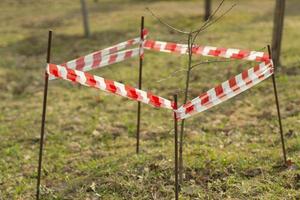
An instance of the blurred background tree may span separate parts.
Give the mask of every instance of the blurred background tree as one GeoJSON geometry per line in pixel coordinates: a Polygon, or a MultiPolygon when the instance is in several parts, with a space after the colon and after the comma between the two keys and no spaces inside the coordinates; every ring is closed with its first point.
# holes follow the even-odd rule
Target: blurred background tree
{"type": "Polygon", "coordinates": [[[211,0],[205,0],[205,8],[204,21],[208,20],[210,15],[211,15],[211,0]]]}
{"type": "Polygon", "coordinates": [[[284,23],[285,7],[285,0],[276,0],[276,2],[274,14],[273,36],[272,43],[272,52],[273,50],[272,57],[274,58],[272,58],[275,65],[275,66],[279,66],[280,64],[280,58],[281,46],[284,23]]]}
{"type": "Polygon", "coordinates": [[[81,4],[81,6],[83,18],[84,33],[85,37],[89,37],[90,35],[89,22],[88,15],[88,11],[87,9],[85,0],[80,0],[81,4]]]}

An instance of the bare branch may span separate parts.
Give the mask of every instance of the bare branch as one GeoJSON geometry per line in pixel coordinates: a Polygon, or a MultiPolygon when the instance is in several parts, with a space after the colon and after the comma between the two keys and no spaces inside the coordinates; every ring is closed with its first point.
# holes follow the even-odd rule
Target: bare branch
{"type": "Polygon", "coordinates": [[[226,0],[222,0],[218,6],[209,17],[201,26],[198,30],[193,31],[193,33],[196,33],[192,40],[192,44],[194,44],[195,41],[201,31],[205,30],[205,28],[207,25],[208,24],[209,24],[212,19],[220,9],[224,3],[225,1],[226,0]]]}
{"type": "Polygon", "coordinates": [[[179,76],[174,76],[178,73],[184,71],[186,71],[186,69],[180,69],[178,70],[177,70],[173,72],[168,76],[164,78],[157,81],[155,82],[161,82],[174,78],[176,78],[184,76],[184,74],[182,74],[179,76]]]}
{"type": "Polygon", "coordinates": [[[191,66],[191,70],[201,65],[205,64],[220,63],[224,63],[233,62],[233,60],[225,60],[219,61],[221,60],[217,60],[213,61],[206,61],[197,63],[191,66]]]}
{"type": "Polygon", "coordinates": [[[189,32],[184,31],[174,27],[175,26],[172,26],[164,21],[152,12],[150,8],[147,7],[146,10],[150,12],[153,17],[155,18],[161,23],[171,29],[180,33],[185,34],[189,34],[189,32]]]}
{"type": "Polygon", "coordinates": [[[204,29],[206,29],[210,26],[216,23],[217,22],[232,10],[237,4],[233,4],[229,9],[220,16],[214,20],[210,23],[205,26],[204,29]]]}
{"type": "MultiPolygon", "coordinates": [[[[206,21],[209,23],[204,24],[201,28],[193,32],[194,33],[196,34],[194,35],[192,43],[194,44],[195,41],[200,33],[207,29],[208,27],[216,23],[217,22],[233,9],[236,5],[237,4],[233,4],[229,9],[220,16],[214,20],[212,21],[211,22],[211,18],[206,21]]],[[[219,10],[221,3],[218,8],[218,9],[215,10],[217,11],[219,10]]],[[[215,11],[212,16],[217,13],[215,11]]],[[[220,2],[222,3],[225,1],[220,2]]]]}
{"type": "Polygon", "coordinates": [[[201,29],[206,26],[207,22],[208,24],[210,20],[211,22],[211,20],[219,10],[225,1],[226,0],[222,0],[221,2],[211,15],[209,17],[201,26],[199,29],[192,31],[192,33],[195,33],[201,31],[199,30],[203,30],[201,29]]]}

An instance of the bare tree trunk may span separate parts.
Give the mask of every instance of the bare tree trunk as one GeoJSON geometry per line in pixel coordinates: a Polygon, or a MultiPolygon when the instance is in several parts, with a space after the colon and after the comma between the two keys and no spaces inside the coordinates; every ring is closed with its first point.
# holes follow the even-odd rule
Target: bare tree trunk
{"type": "MultiPolygon", "coordinates": [[[[188,97],[189,86],[191,69],[192,65],[192,52],[193,40],[193,36],[191,32],[188,36],[188,65],[186,73],[187,73],[186,78],[185,92],[184,99],[184,104],[187,103],[188,97]]],[[[183,182],[183,148],[184,130],[185,122],[184,118],[181,122],[181,126],[179,142],[179,183],[182,184],[183,182]]]]}
{"type": "Polygon", "coordinates": [[[275,66],[279,66],[280,64],[280,56],[281,48],[282,36],[284,24],[284,20],[285,4],[285,0],[276,0],[276,3],[274,15],[273,36],[272,43],[272,58],[275,66]]]}
{"type": "Polygon", "coordinates": [[[211,14],[211,0],[205,0],[205,8],[204,21],[207,21],[209,18],[211,14]]]}
{"type": "Polygon", "coordinates": [[[85,0],[79,0],[81,1],[81,5],[82,11],[83,19],[84,33],[85,37],[89,37],[90,35],[89,25],[88,16],[88,12],[86,7],[86,3],[85,0]]]}

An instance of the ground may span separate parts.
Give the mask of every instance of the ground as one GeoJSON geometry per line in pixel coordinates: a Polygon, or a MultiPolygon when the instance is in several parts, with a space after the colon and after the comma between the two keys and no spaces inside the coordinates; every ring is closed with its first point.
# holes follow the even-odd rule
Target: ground
{"type": "MultiPolygon", "coordinates": [[[[159,40],[186,43],[187,37],[170,30],[154,19],[145,8],[148,7],[170,24],[188,30],[198,27],[203,23],[203,1],[182,1],[112,0],[87,1],[92,35],[89,39],[83,37],[82,22],[79,1],[65,0],[46,1],[20,0],[16,1],[2,0],[0,4],[0,177],[0,199],[34,199],[36,183],[44,77],[48,28],[54,30],[51,62],[60,63],[139,35],[140,16],[145,15],[145,25],[150,31],[150,38],[159,40]]],[[[60,80],[49,82],[46,136],[42,175],[42,199],[174,199],[173,186],[174,181],[173,168],[174,155],[173,150],[172,112],[162,109],[155,109],[147,105],[142,104],[141,145],[141,154],[135,155],[136,102],[108,94],[98,90],[76,85],[60,80]]],[[[276,76],[288,157],[294,164],[288,169],[282,166],[283,160],[272,83],[269,79],[239,96],[187,120],[184,149],[184,182],[181,188],[180,199],[300,199],[300,45],[300,5],[298,0],[291,0],[287,2],[281,66],[276,76]]],[[[267,51],[266,46],[271,42],[274,1],[268,0],[234,1],[228,0],[217,17],[234,3],[238,3],[233,10],[198,37],[197,44],[215,46],[267,51]]],[[[182,103],[187,57],[147,51],[145,56],[143,88],[170,99],[176,91],[182,103]],[[183,70],[167,79],[175,70],[183,70]]],[[[250,62],[232,62],[201,65],[192,72],[191,82],[190,99],[254,64],[250,62]]],[[[125,62],[93,71],[93,74],[137,86],[138,72],[138,59],[134,58],[125,62]]],[[[194,63],[207,60],[207,58],[194,56],[194,63]]],[[[217,7],[219,0],[213,0],[213,8],[217,7]]]]}

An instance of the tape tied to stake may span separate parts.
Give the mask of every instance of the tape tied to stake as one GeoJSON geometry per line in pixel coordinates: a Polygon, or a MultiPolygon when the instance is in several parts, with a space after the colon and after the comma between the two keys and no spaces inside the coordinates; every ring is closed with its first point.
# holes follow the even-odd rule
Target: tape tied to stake
{"type": "Polygon", "coordinates": [[[175,111],[178,119],[185,119],[193,115],[204,111],[214,106],[224,102],[229,99],[247,90],[261,82],[271,76],[274,72],[273,64],[270,60],[269,62],[263,62],[256,66],[250,69],[246,70],[232,78],[215,87],[200,95],[194,99],[180,107],[175,111]]]}
{"type": "MultiPolygon", "coordinates": [[[[189,102],[181,106],[176,110],[175,103],[166,99],[124,84],[97,76],[92,75],[85,72],[94,68],[109,65],[138,55],[143,56],[143,49],[151,49],[163,52],[186,54],[189,51],[187,45],[183,44],[171,43],[149,40],[143,40],[143,38],[137,38],[120,44],[88,55],[74,60],[62,65],[48,64],[46,70],[50,77],[56,77],[73,82],[79,83],[86,86],[97,88],[104,91],[122,96],[133,100],[138,101],[160,108],[166,108],[174,111],[178,120],[185,119],[197,113],[202,112],[231,98],[249,89],[271,76],[274,72],[273,62],[266,53],[262,52],[241,50],[228,48],[207,47],[194,46],[192,52],[199,55],[237,59],[248,60],[262,63],[252,68],[248,69],[217,86],[200,95],[189,102]],[[140,43],[140,48],[126,50],[114,53],[118,48],[120,49],[127,45],[127,46],[140,43]],[[87,60],[92,56],[93,59],[87,60]]],[[[148,33],[146,29],[142,32],[146,38],[148,33]]]]}
{"type": "Polygon", "coordinates": [[[142,60],[144,59],[144,42],[147,37],[148,33],[148,30],[147,29],[143,29],[142,33],[142,37],[140,41],[140,44],[139,49],[140,47],[139,55],[142,60]]]}
{"type": "MultiPolygon", "coordinates": [[[[202,46],[194,45],[192,48],[192,53],[196,55],[199,55],[213,57],[218,57],[234,59],[253,61],[260,62],[266,62],[270,60],[269,56],[267,53],[255,51],[251,51],[229,48],[220,48],[208,46],[202,46]]],[[[167,42],[151,40],[145,40],[144,43],[144,49],[151,50],[153,50],[161,52],[171,53],[184,54],[188,54],[188,45],[186,44],[182,44],[167,42]]]]}
{"type": "MultiPolygon", "coordinates": [[[[240,74],[224,82],[216,87],[211,89],[205,93],[200,95],[196,98],[175,110],[178,119],[184,119],[189,117],[193,115],[204,111],[233,97],[250,88],[264,80],[273,74],[273,64],[268,54],[263,52],[243,50],[230,48],[220,48],[208,46],[204,46],[194,45],[192,48],[192,54],[213,57],[219,57],[223,58],[253,61],[260,62],[260,64],[253,68],[244,71],[240,74]]],[[[188,54],[189,49],[187,44],[183,44],[151,40],[144,40],[144,49],[157,51],[161,52],[183,54],[188,54]]]]}
{"type": "MultiPolygon", "coordinates": [[[[143,40],[139,37],[132,39],[122,42],[112,46],[89,54],[67,62],[59,65],[67,67],[71,69],[74,69],[82,71],[87,71],[103,67],[120,62],[127,60],[127,59],[135,57],[141,55],[141,52],[143,56],[143,54],[141,51],[141,47],[135,48],[134,49],[122,50],[132,46],[137,45],[139,44],[140,46],[143,44],[143,40]]],[[[148,34],[148,30],[144,28],[143,33],[143,38],[146,38],[148,34]]],[[[52,80],[56,78],[55,77],[50,75],[48,80],[52,80]]]]}

